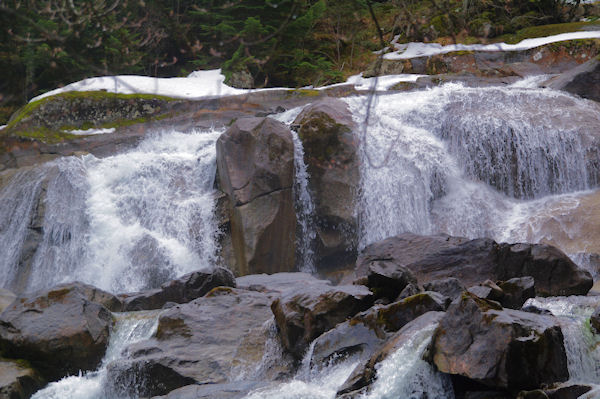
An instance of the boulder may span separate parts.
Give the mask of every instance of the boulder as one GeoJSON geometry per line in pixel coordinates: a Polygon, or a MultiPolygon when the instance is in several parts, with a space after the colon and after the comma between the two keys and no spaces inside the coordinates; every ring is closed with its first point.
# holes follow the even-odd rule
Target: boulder
{"type": "Polygon", "coordinates": [[[563,73],[545,83],[547,86],[556,90],[563,90],[581,97],[600,102],[600,59],[596,58],[580,65],[573,69],[563,73]]]}
{"type": "Polygon", "coordinates": [[[100,289],[94,286],[80,282],[75,282],[73,283],[68,283],[55,286],[52,290],[56,291],[61,290],[75,291],[77,292],[89,301],[99,304],[114,312],[118,312],[122,311],[122,301],[115,295],[100,289]]]}
{"type": "Polygon", "coordinates": [[[317,239],[316,256],[318,268],[342,266],[354,261],[356,254],[356,238],[357,222],[355,210],[357,195],[357,189],[360,185],[358,146],[359,142],[358,137],[355,133],[356,126],[346,103],[339,99],[327,97],[304,108],[294,122],[303,145],[305,161],[310,178],[309,186],[315,205],[315,216],[317,239]]]}
{"type": "Polygon", "coordinates": [[[284,292],[281,297],[276,299],[271,306],[284,348],[288,350],[296,359],[301,359],[309,344],[320,335],[359,312],[368,309],[373,303],[374,297],[369,289],[360,285],[332,286],[324,284],[300,286],[294,289],[284,292]]]}
{"type": "Polygon", "coordinates": [[[233,382],[220,384],[190,385],[176,389],[163,396],[156,396],[151,399],[238,399],[246,397],[249,392],[260,387],[260,383],[255,382],[237,381],[233,382]]]}
{"type": "Polygon", "coordinates": [[[487,280],[482,283],[478,285],[467,288],[469,292],[481,298],[500,302],[504,296],[504,292],[500,287],[490,280],[487,280]]]}
{"type": "Polygon", "coordinates": [[[546,389],[546,393],[549,399],[576,399],[580,397],[593,389],[593,387],[588,385],[574,384],[565,383],[560,386],[555,388],[550,389],[546,389]]]}
{"type": "Polygon", "coordinates": [[[594,311],[590,318],[590,322],[592,327],[595,329],[596,333],[600,333],[600,307],[599,307],[594,310],[594,311]]]}
{"type": "Polygon", "coordinates": [[[409,269],[397,263],[384,260],[377,259],[368,263],[365,267],[358,270],[357,273],[358,278],[367,277],[365,285],[371,289],[375,294],[377,298],[386,298],[393,300],[398,297],[401,292],[410,284],[416,286],[417,280],[409,269]]]}
{"type": "Polygon", "coordinates": [[[556,318],[503,308],[495,302],[479,298],[469,293],[464,293],[459,300],[453,303],[440,322],[432,341],[433,361],[439,370],[445,373],[462,376],[496,389],[503,389],[513,392],[536,389],[543,384],[566,381],[569,377],[562,332],[556,318]]]}
{"type": "Polygon", "coordinates": [[[409,284],[405,286],[396,299],[396,302],[417,294],[421,292],[421,291],[418,286],[418,285],[410,283],[409,284]]]}
{"type": "Polygon", "coordinates": [[[501,282],[497,285],[503,290],[503,296],[500,302],[505,307],[515,309],[520,309],[527,299],[532,298],[536,296],[534,277],[528,276],[524,276],[526,277],[514,278],[504,282],[501,282]]]}
{"type": "Polygon", "coordinates": [[[453,277],[442,278],[444,279],[434,280],[423,284],[423,288],[428,291],[432,291],[437,292],[443,295],[448,297],[453,300],[459,297],[466,288],[459,280],[453,277]]]}
{"type": "MultiPolygon", "coordinates": [[[[150,339],[132,344],[126,349],[122,359],[112,362],[108,367],[108,381],[113,381],[109,389],[113,397],[132,395],[146,397],[166,394],[178,388],[193,384],[221,384],[227,382],[233,369],[240,370],[240,366],[251,365],[252,372],[262,360],[271,335],[269,325],[272,318],[270,307],[271,300],[266,294],[227,287],[216,287],[205,296],[184,304],[179,304],[162,312],[158,321],[157,331],[150,339]]],[[[265,374],[259,377],[266,382],[288,373],[286,361],[280,358],[267,365],[265,374]]]]}
{"type": "Polygon", "coordinates": [[[237,275],[242,275],[267,272],[292,271],[295,265],[295,241],[296,219],[293,194],[294,170],[294,146],[291,132],[285,125],[270,118],[244,118],[236,121],[217,141],[217,170],[219,186],[228,197],[231,237],[235,261],[235,265],[231,265],[237,275]]]}
{"type": "Polygon", "coordinates": [[[0,349],[6,357],[26,359],[48,380],[55,380],[67,375],[97,368],[107,348],[112,317],[110,311],[100,304],[91,301],[90,301],[75,284],[19,296],[0,316],[0,349]]]}
{"type": "Polygon", "coordinates": [[[536,294],[556,296],[565,295],[584,295],[592,288],[593,281],[590,273],[580,268],[558,249],[549,245],[535,244],[515,244],[497,243],[490,239],[470,239],[445,235],[426,236],[404,233],[369,245],[362,252],[357,261],[356,272],[358,276],[365,275],[373,262],[383,261],[407,268],[422,284],[449,277],[455,277],[465,286],[477,285],[487,280],[503,281],[518,277],[531,276],[535,279],[536,294]]]}
{"type": "Polygon", "coordinates": [[[179,304],[189,302],[204,295],[214,288],[220,286],[235,287],[235,279],[232,273],[228,270],[222,267],[218,267],[211,271],[198,271],[187,274],[179,278],[163,284],[160,288],[139,293],[122,295],[123,304],[122,311],[136,311],[143,310],[160,309],[168,302],[179,304]]]}
{"type": "Polygon", "coordinates": [[[0,398],[13,399],[29,399],[34,393],[45,385],[43,378],[24,361],[4,359],[0,359],[0,398]]]}

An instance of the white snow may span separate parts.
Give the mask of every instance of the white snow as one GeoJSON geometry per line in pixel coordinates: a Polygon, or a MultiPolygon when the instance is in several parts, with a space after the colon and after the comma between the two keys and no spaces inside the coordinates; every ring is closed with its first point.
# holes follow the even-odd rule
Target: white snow
{"type": "Polygon", "coordinates": [[[595,31],[583,31],[567,33],[538,38],[526,39],[516,44],[498,43],[485,45],[481,44],[466,45],[462,44],[456,44],[444,46],[438,43],[417,43],[399,44],[393,42],[394,47],[400,51],[385,54],[384,59],[392,60],[401,59],[407,59],[426,56],[430,56],[458,51],[487,51],[491,52],[498,51],[515,51],[526,50],[552,43],[563,41],[581,39],[589,39],[600,38],[600,30],[595,31]]]}
{"type": "Polygon", "coordinates": [[[350,76],[346,82],[314,88],[316,90],[321,90],[328,89],[333,87],[351,84],[354,85],[356,90],[371,90],[384,91],[388,90],[396,84],[402,82],[415,82],[420,77],[424,76],[426,75],[414,74],[403,74],[379,76],[379,77],[364,78],[361,74],[350,76]]]}
{"type": "Polygon", "coordinates": [[[67,133],[77,135],[92,135],[105,134],[109,134],[115,132],[115,128],[109,128],[97,129],[91,128],[93,129],[81,130],[74,130],[64,131],[67,133]]]}
{"type": "Polygon", "coordinates": [[[0,125],[0,130],[4,129],[7,125],[0,125]]]}

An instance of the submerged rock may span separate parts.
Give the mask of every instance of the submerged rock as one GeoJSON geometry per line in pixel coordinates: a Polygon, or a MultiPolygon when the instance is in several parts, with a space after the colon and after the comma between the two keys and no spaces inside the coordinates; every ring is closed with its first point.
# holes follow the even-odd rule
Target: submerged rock
{"type": "Polygon", "coordinates": [[[557,320],[553,317],[540,315],[509,309],[504,309],[497,303],[479,298],[469,293],[464,293],[459,300],[451,305],[445,315],[441,320],[432,342],[433,361],[439,370],[445,373],[463,376],[493,388],[504,389],[514,392],[538,388],[543,384],[566,381],[569,377],[562,332],[557,320]]]}
{"type": "Polygon", "coordinates": [[[130,294],[126,294],[122,296],[123,304],[122,311],[136,311],[143,310],[160,309],[168,302],[179,304],[189,302],[204,295],[214,288],[220,286],[235,287],[235,279],[232,273],[227,269],[218,267],[211,271],[198,271],[190,273],[164,284],[158,289],[151,290],[140,293],[130,294]]]}
{"type": "Polygon", "coordinates": [[[239,275],[293,271],[295,264],[295,241],[296,219],[292,189],[294,180],[294,146],[291,132],[285,125],[270,118],[243,118],[235,122],[217,141],[217,169],[219,186],[229,197],[229,215],[231,227],[231,237],[235,261],[231,268],[239,275]]]}
{"type": "Polygon", "coordinates": [[[29,399],[34,393],[45,385],[44,379],[24,361],[18,361],[0,358],[0,398],[13,399],[29,399]]]}
{"type": "Polygon", "coordinates": [[[303,144],[305,162],[310,176],[309,188],[314,198],[317,239],[316,257],[318,268],[344,266],[356,258],[356,233],[357,225],[355,206],[360,178],[359,174],[358,137],[355,133],[356,126],[346,103],[337,98],[326,98],[306,106],[293,123],[298,127],[298,134],[303,144]]]}
{"type": "Polygon", "coordinates": [[[86,289],[80,289],[78,283],[19,296],[0,316],[0,348],[4,356],[28,360],[46,379],[55,380],[67,375],[77,374],[81,371],[94,370],[99,365],[107,347],[112,316],[109,310],[101,304],[93,302],[85,295],[86,289]]]}
{"type": "Polygon", "coordinates": [[[536,294],[556,296],[565,295],[585,295],[591,289],[593,282],[590,273],[580,268],[556,247],[539,244],[515,244],[497,243],[490,239],[470,239],[445,235],[428,236],[406,233],[371,244],[365,248],[357,260],[356,275],[364,275],[370,264],[377,261],[390,262],[409,269],[422,284],[449,277],[458,278],[462,284],[469,286],[476,285],[487,280],[497,281],[527,276],[532,276],[535,280],[536,294]]]}

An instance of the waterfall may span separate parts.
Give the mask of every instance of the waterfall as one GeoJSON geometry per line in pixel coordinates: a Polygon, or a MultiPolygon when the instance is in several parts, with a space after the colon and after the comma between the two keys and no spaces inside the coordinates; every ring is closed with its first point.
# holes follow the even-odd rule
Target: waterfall
{"type": "Polygon", "coordinates": [[[106,389],[109,384],[107,380],[107,367],[109,363],[120,358],[124,349],[131,344],[151,337],[154,333],[158,324],[158,311],[149,312],[115,313],[116,322],[111,332],[109,343],[104,357],[98,370],[84,375],[66,377],[59,381],[50,384],[45,388],[34,395],[31,399],[115,399],[111,393],[107,393],[106,389]]]}
{"type": "Polygon", "coordinates": [[[142,141],[138,147],[125,153],[101,159],[88,155],[80,158],[68,157],[17,173],[11,177],[0,193],[0,224],[0,251],[9,255],[0,260],[2,286],[19,292],[51,287],[61,282],[79,280],[112,292],[135,291],[155,287],[172,278],[195,270],[211,268],[216,262],[218,228],[214,216],[215,143],[221,131],[199,131],[188,134],[173,131],[153,135],[142,141]]]}

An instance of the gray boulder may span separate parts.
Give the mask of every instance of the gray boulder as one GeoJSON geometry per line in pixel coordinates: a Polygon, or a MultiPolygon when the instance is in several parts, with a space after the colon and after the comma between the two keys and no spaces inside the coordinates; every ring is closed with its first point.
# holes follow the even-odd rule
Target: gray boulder
{"type": "Polygon", "coordinates": [[[514,278],[504,282],[501,282],[497,285],[503,290],[503,295],[501,303],[504,307],[515,309],[520,309],[528,298],[532,298],[536,296],[534,277],[528,276],[524,276],[526,277],[514,278]]]}
{"type": "Polygon", "coordinates": [[[448,297],[452,299],[458,298],[462,292],[466,290],[466,287],[457,278],[451,277],[431,281],[423,284],[424,289],[428,291],[432,291],[437,292],[448,297]]]}
{"type": "Polygon", "coordinates": [[[0,398],[13,399],[29,399],[34,393],[45,385],[44,379],[24,361],[4,359],[0,359],[0,398]]]}
{"type": "Polygon", "coordinates": [[[563,90],[581,97],[600,102],[600,60],[595,58],[573,69],[563,73],[557,77],[551,79],[546,85],[556,90],[563,90]]]}

